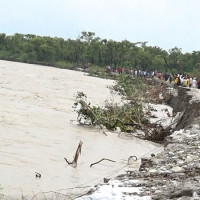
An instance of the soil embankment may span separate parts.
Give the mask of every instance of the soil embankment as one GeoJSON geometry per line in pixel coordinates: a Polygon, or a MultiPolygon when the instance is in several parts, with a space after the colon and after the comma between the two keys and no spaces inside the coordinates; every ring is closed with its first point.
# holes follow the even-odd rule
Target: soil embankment
{"type": "Polygon", "coordinates": [[[166,100],[166,103],[172,107],[175,113],[180,112],[181,112],[181,117],[178,122],[176,126],[176,130],[182,129],[185,128],[195,121],[193,120],[197,118],[200,116],[200,100],[199,102],[198,97],[200,97],[200,91],[196,89],[185,88],[183,87],[179,87],[177,90],[177,94],[172,94],[172,93],[165,96],[166,100]]]}
{"type": "MultiPolygon", "coordinates": [[[[127,173],[119,176],[114,180],[110,181],[111,189],[110,199],[124,198],[125,199],[149,200],[154,199],[158,200],[163,199],[172,199],[187,200],[191,199],[195,200],[200,199],[200,166],[199,162],[200,158],[200,137],[199,133],[200,129],[199,121],[200,111],[200,90],[179,87],[177,90],[167,89],[164,95],[166,103],[173,107],[174,111],[179,117],[176,117],[177,122],[171,135],[165,139],[166,145],[163,152],[159,153],[156,155],[152,154],[151,157],[142,158],[139,171],[127,171],[127,173]],[[114,191],[116,196],[111,195],[114,191]]],[[[96,194],[104,189],[102,189],[97,189],[96,194]]],[[[92,199],[97,199],[94,194],[92,199]]],[[[105,187],[105,192],[109,186],[105,187]]]]}
{"type": "Polygon", "coordinates": [[[200,115],[200,100],[197,98],[200,97],[200,91],[196,89],[192,89],[180,87],[175,92],[166,92],[165,99],[168,104],[173,107],[175,113],[179,114],[175,128],[175,131],[171,135],[166,138],[166,146],[164,151],[151,158],[142,158],[139,172],[129,172],[125,175],[129,179],[133,179],[139,181],[133,185],[135,186],[142,186],[142,192],[139,194],[143,196],[148,196],[152,199],[200,199],[200,166],[199,162],[200,158],[200,137],[199,132],[200,128],[198,120],[200,115]]]}

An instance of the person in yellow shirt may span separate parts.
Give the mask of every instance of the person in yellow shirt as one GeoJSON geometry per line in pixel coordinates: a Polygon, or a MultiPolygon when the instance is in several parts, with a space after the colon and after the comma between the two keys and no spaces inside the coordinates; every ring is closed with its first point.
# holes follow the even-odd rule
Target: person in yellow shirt
{"type": "Polygon", "coordinates": [[[190,77],[188,75],[186,78],[186,87],[189,87],[190,85],[190,77]]]}

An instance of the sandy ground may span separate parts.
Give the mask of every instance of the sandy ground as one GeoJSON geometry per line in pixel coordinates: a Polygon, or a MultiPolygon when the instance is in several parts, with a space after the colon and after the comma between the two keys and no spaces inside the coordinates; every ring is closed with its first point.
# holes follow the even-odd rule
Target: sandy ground
{"type": "MultiPolygon", "coordinates": [[[[38,192],[55,191],[62,189],[87,185],[92,185],[99,182],[105,177],[111,177],[123,172],[129,156],[134,155],[138,157],[158,150],[160,148],[152,143],[134,138],[130,140],[118,138],[118,134],[109,132],[107,137],[99,129],[83,127],[73,122],[76,120],[77,115],[72,108],[77,91],[82,91],[86,93],[90,102],[94,104],[103,104],[104,100],[116,98],[112,96],[106,86],[112,84],[114,81],[100,79],[100,78],[89,77],[80,72],[65,70],[42,66],[26,64],[4,61],[0,61],[0,166],[0,183],[3,189],[0,193],[15,199],[21,199],[21,191],[25,197],[31,197],[38,192]],[[80,140],[84,142],[81,156],[79,159],[77,168],[73,168],[64,162],[64,157],[72,160],[77,146],[80,140]],[[116,163],[106,162],[94,166],[90,169],[89,165],[103,158],[108,158],[116,161],[116,163]],[[35,172],[41,173],[42,177],[39,179],[35,177],[35,172]]],[[[129,168],[138,167],[139,162],[129,168]]]]}

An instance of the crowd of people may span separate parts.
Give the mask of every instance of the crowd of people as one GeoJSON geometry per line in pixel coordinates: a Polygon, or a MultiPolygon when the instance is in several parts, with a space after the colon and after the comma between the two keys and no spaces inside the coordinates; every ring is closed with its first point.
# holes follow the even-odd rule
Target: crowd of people
{"type": "Polygon", "coordinates": [[[183,74],[176,74],[174,78],[174,84],[175,88],[179,86],[194,88],[196,88],[200,89],[200,80],[198,80],[198,82],[196,77],[190,77],[189,75],[183,74]]]}
{"type": "Polygon", "coordinates": [[[111,66],[106,66],[105,69],[108,73],[114,72],[115,73],[121,74],[124,73],[132,75],[134,77],[149,78],[153,78],[151,79],[157,78],[163,81],[167,81],[171,84],[173,84],[174,88],[178,88],[176,87],[180,86],[193,88],[197,88],[200,89],[200,78],[198,81],[196,77],[193,77],[186,74],[175,74],[174,77],[169,73],[168,72],[162,73],[160,71],[154,70],[150,71],[140,70],[133,70],[135,69],[129,70],[124,70],[124,68],[120,67],[119,68],[115,68],[111,66]]]}

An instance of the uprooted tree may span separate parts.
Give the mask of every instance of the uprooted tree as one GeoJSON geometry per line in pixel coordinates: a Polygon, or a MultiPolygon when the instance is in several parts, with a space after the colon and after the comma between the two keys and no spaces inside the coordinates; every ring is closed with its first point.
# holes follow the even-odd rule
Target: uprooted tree
{"type": "Polygon", "coordinates": [[[162,142],[166,136],[170,133],[170,127],[164,128],[162,127],[161,123],[157,123],[151,124],[147,117],[149,113],[144,111],[142,101],[143,103],[145,95],[149,98],[150,96],[145,85],[138,79],[134,80],[129,80],[131,79],[123,76],[123,80],[118,82],[112,89],[127,97],[129,100],[127,101],[125,100],[119,103],[109,102],[107,101],[103,107],[90,105],[92,104],[87,101],[87,96],[82,92],[77,93],[75,102],[73,107],[78,114],[77,119],[80,124],[91,126],[98,126],[102,129],[105,128],[109,130],[113,130],[120,129],[120,131],[125,132],[133,133],[137,129],[143,130],[145,134],[144,138],[151,141],[162,142]]]}
{"type": "Polygon", "coordinates": [[[121,131],[127,132],[132,131],[136,128],[139,129],[143,129],[144,124],[148,122],[147,118],[145,118],[144,113],[142,109],[142,105],[135,102],[125,103],[121,106],[116,103],[109,103],[107,102],[104,107],[94,106],[91,105],[91,103],[87,102],[87,96],[82,92],[78,92],[75,103],[74,104],[74,109],[77,111],[78,115],[77,119],[80,124],[98,126],[101,128],[105,127],[109,130],[115,130],[119,127],[121,131]]]}

